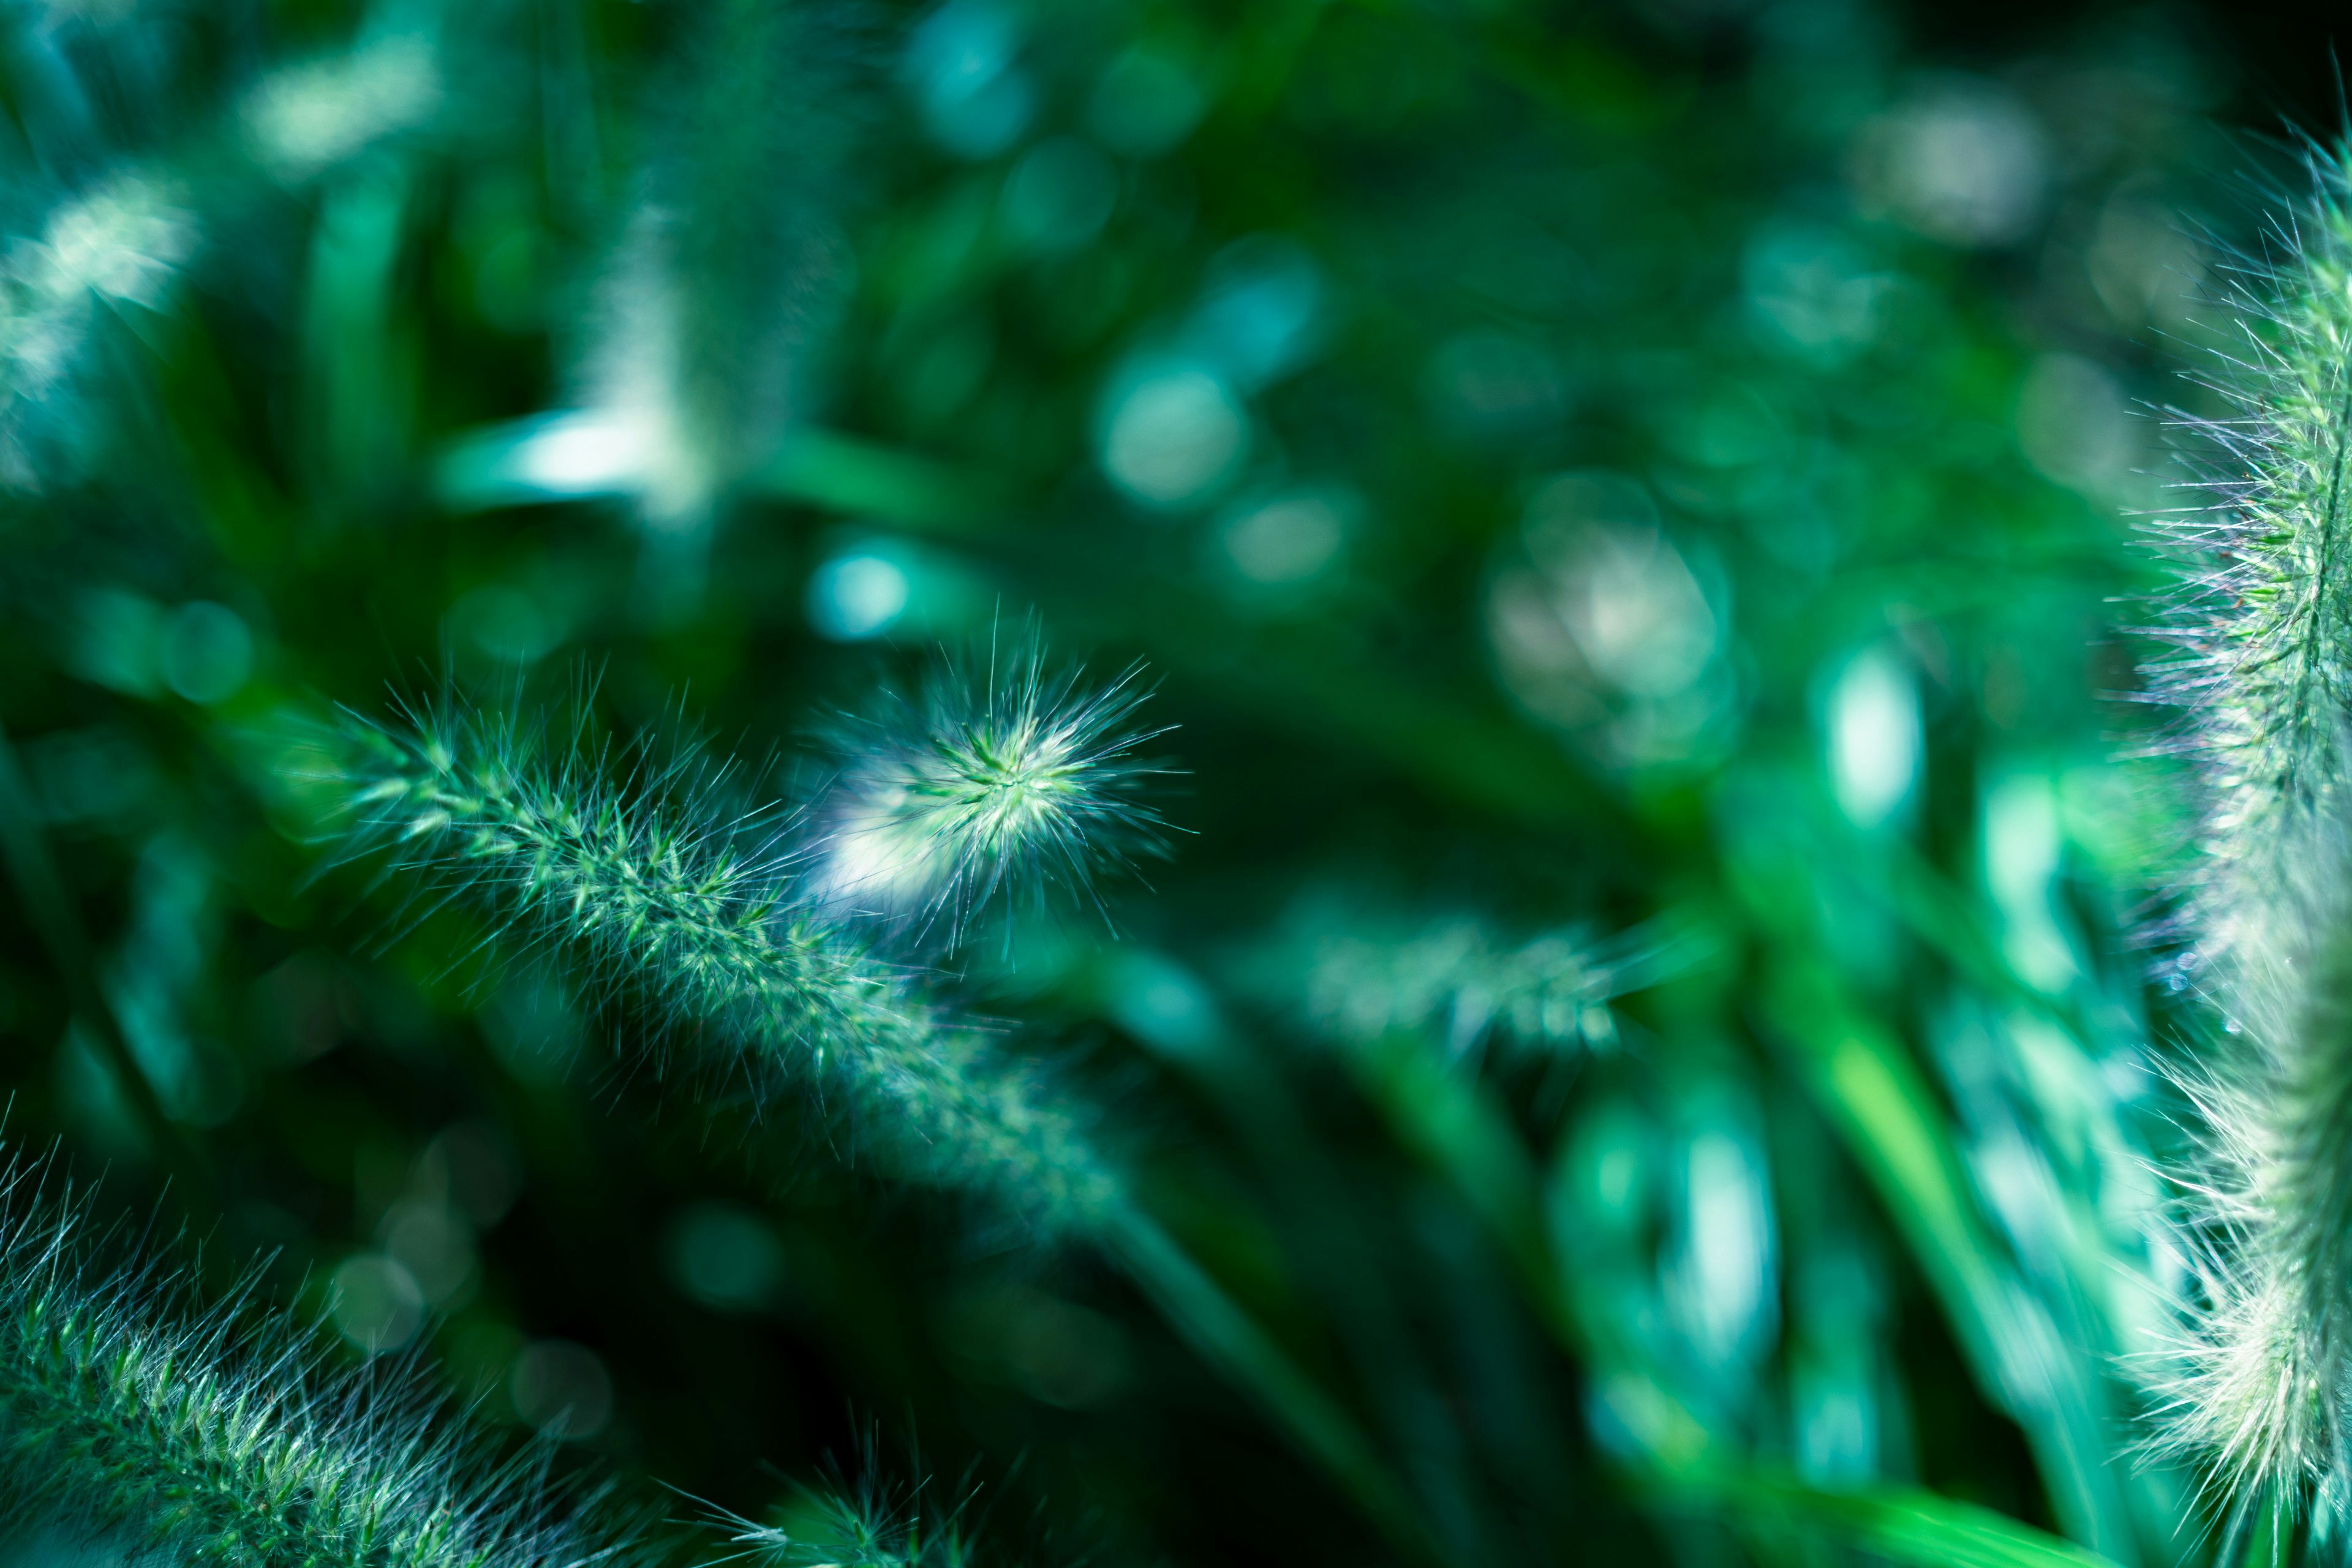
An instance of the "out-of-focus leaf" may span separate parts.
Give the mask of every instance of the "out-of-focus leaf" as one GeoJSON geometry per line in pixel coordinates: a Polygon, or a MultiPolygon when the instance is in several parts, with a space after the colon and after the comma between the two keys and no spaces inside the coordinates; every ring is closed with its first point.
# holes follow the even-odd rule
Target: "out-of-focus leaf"
{"type": "Polygon", "coordinates": [[[2060,1343],[2049,1313],[2028,1291],[1977,1211],[1947,1123],[1930,1089],[1901,1045],[1853,1002],[1830,971],[1808,956],[1783,951],[1765,998],[1765,1013],[1827,1116],[1837,1125],[1931,1284],[1981,1386],[2017,1416],[2041,1458],[2054,1508],[2074,1536],[2126,1562],[2138,1556],[2133,1519],[2108,1463],[2116,1446],[2102,1411],[2105,1397],[2073,1347],[2060,1343]]]}
{"type": "Polygon", "coordinates": [[[1877,1487],[1832,1490],[1759,1470],[1696,1470],[1640,1484],[1665,1508],[1692,1507],[1717,1513],[1742,1531],[1768,1537],[1782,1534],[1838,1545],[1912,1568],[2117,1568],[2115,1560],[1984,1508],[1915,1488],[1877,1487]]]}

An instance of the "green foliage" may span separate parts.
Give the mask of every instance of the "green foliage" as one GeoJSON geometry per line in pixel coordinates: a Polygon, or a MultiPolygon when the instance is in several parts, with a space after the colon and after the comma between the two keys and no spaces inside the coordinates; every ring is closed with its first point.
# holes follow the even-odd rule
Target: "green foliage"
{"type": "Polygon", "coordinates": [[[1529,1056],[1571,1056],[1582,1047],[1608,1048],[1615,1040],[1606,1002],[1657,963],[1636,944],[1616,943],[1633,951],[1617,955],[1580,932],[1552,932],[1518,943],[1500,942],[1474,918],[1441,919],[1405,937],[1370,934],[1361,915],[1310,941],[1303,989],[1306,1012],[1318,1027],[1347,1042],[1371,1042],[1392,1035],[1439,1037],[1447,1054],[1457,1058],[1483,1047],[1490,1037],[1505,1048],[1529,1056]]]}
{"type": "MultiPolygon", "coordinates": [[[[75,1505],[0,1538],[0,1561],[205,1559],[181,1492],[254,1456],[289,1479],[273,1529],[332,1532],[375,1497],[390,1542],[495,1525],[536,1552],[530,1484],[709,1500],[694,1553],[843,1563],[972,1561],[971,1531],[930,1487],[791,1489],[873,1415],[1102,1562],[1729,1562],[2220,1568],[2336,1552],[2345,1203],[2339,1020],[2344,221],[2337,164],[2268,241],[2221,126],[2273,112],[2246,82],[2317,85],[2318,34],[2200,7],[1957,14],[1881,0],[1612,0],[1593,5],[950,0],[940,5],[435,0],[21,3],[0,30],[0,1066],[13,1131],[110,1175],[92,1212],[158,1215],[207,1239],[187,1266],[56,1267],[29,1218],[0,1295],[74,1302],[0,1414],[17,1482],[75,1505]],[[2221,488],[2144,548],[2171,470],[2140,405],[2177,403],[2221,488]],[[404,1357],[475,1405],[491,1436],[446,1449],[387,1368],[404,1357]],[[598,672],[569,706],[443,698],[378,723],[385,686],[530,694],[554,668],[598,672]],[[2189,598],[2151,655],[2130,623],[2184,573],[2189,598]],[[171,1380],[58,1375],[151,1346],[171,1380]],[[267,1296],[309,1331],[238,1327],[267,1296]],[[145,1452],[58,1437],[79,1421],[145,1452]]],[[[350,1542],[262,1536],[249,1555],[331,1563],[350,1542]]]]}

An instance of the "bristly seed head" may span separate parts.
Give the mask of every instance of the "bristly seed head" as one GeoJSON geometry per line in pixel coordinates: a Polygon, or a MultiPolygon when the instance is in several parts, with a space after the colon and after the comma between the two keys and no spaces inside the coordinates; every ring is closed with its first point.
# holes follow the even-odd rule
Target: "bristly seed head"
{"type": "Polygon", "coordinates": [[[50,1194],[47,1163],[0,1163],[0,1553],[69,1551],[95,1542],[89,1560],[252,1568],[296,1563],[331,1568],[616,1568],[659,1560],[632,1521],[605,1509],[600,1495],[546,1483],[545,1458],[502,1460],[408,1372],[337,1367],[331,1346],[283,1315],[253,1311],[248,1291],[209,1310],[184,1310],[193,1285],[148,1258],[111,1266],[80,1202],[50,1194]]]}
{"type": "MultiPolygon", "coordinates": [[[[693,1047],[715,1079],[748,1082],[759,1104],[785,1093],[855,1117],[862,1142],[884,1152],[899,1174],[991,1195],[996,1212],[1052,1232],[1097,1225],[1118,1200],[1119,1184],[1087,1138],[1078,1111],[1046,1092],[1035,1071],[942,1006],[923,975],[879,950],[876,932],[807,870],[835,859],[837,833],[734,803],[730,766],[709,764],[696,749],[646,740],[608,747],[581,723],[565,742],[452,700],[412,711],[402,727],[355,719],[339,784],[351,806],[342,831],[346,857],[384,851],[425,888],[469,898],[511,944],[550,948],[593,983],[636,994],[661,1038],[693,1047]]],[[[958,848],[957,877],[998,875],[1045,842],[1076,862],[1095,825],[1125,820],[1090,792],[1119,763],[1073,713],[1034,696],[987,711],[987,755],[1014,754],[1023,806],[1007,807],[1001,784],[976,792],[992,815],[958,848]],[[1093,759],[1066,778],[1036,760],[1053,747],[1093,759]],[[1018,739],[1019,723],[1076,729],[1066,740],[1018,739]],[[1009,712],[1017,744],[1000,738],[1009,712]],[[1053,827],[1036,826],[1056,797],[1053,827]]]]}
{"type": "Polygon", "coordinates": [[[2339,1528],[2352,1492],[2352,163],[2314,148],[2312,195],[2276,236],[2277,261],[2243,263],[2225,304],[2240,332],[2214,388],[2234,405],[2234,418],[2183,421],[2213,455],[2206,505],[2166,521],[2163,541],[2181,569],[2174,605],[2155,634],[2178,650],[2150,669],[2160,694],[2186,716],[2184,746],[2204,784],[2203,868],[2186,892],[2196,971],[2231,1029],[2188,1088],[2204,1123],[2197,1163],[2180,1173],[2187,1244],[2200,1264],[2204,1295],[2161,1398],[2165,1445],[2204,1464],[2217,1504],[2233,1531],[2263,1510],[2305,1511],[2321,1532],[2339,1528]]]}
{"type": "Polygon", "coordinates": [[[1136,749],[1163,731],[1128,728],[1145,695],[1134,668],[1101,689],[1083,689],[1078,670],[1050,671],[1034,643],[1013,655],[1007,673],[992,667],[982,684],[951,666],[939,668],[915,700],[887,696],[874,715],[842,725],[838,742],[845,759],[814,809],[820,835],[811,879],[827,900],[846,910],[940,936],[951,946],[994,896],[1060,886],[1090,894],[1097,875],[1161,849],[1164,823],[1139,792],[1160,770],[1136,759],[1136,749]]]}

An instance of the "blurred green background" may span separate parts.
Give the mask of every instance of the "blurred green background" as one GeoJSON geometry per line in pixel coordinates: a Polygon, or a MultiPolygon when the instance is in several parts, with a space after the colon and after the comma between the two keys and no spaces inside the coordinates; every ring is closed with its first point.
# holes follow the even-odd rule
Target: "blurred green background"
{"type": "Polygon", "coordinates": [[[2187,831],[2133,673],[2155,569],[2132,518],[2182,502],[2158,407],[2217,407],[2184,369],[2228,337],[2208,300],[2295,175],[2275,133],[2338,121],[2320,9],[1906,6],[1843,0],[856,5],[549,0],[9,0],[0,20],[0,1076],[19,1146],[59,1145],[106,1209],[185,1226],[215,1284],[249,1266],[364,1352],[419,1354],[520,1433],[572,1410],[564,1458],[756,1516],[874,1420],[889,1468],[976,1483],[1006,1549],[1108,1561],[1357,1562],[1383,1550],[1345,1501],[1083,1248],[1042,1253],[978,1214],[874,1181],[815,1120],[715,1113],[656,1071],[643,1019],[320,859],[323,718],[441,686],[555,697],[584,678],[623,729],[679,710],[793,786],[823,719],[1024,617],[1100,675],[1145,660],[1181,837],[1164,865],[972,945],[954,988],[1090,1104],[1171,1226],[1376,1436],[1446,1553],[1466,1562],[1730,1561],[1759,1544],[1628,1485],[1663,1399],[1732,1450],[1822,1484],[1922,1483],[2145,1564],[2198,1553],[2189,1479],[2140,1457],[2134,1374],[2188,1279],[2148,1165],[2175,1136],[2158,1058],[2191,1039],[2159,918],[2187,831]],[[1597,943],[1615,984],[1562,981],[1557,932],[1597,943]]]}

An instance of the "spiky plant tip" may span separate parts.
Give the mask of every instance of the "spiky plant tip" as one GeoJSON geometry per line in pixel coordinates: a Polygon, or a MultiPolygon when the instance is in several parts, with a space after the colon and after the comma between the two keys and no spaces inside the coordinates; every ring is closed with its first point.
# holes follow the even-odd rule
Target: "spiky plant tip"
{"type": "Polygon", "coordinates": [[[121,1559],[218,1563],[242,1568],[298,1562],[331,1568],[551,1568],[649,1561],[653,1549],[635,1521],[611,1510],[604,1493],[549,1483],[544,1451],[504,1461],[410,1371],[344,1366],[320,1335],[257,1306],[250,1287],[205,1310],[193,1307],[194,1287],[151,1257],[110,1262],[111,1237],[91,1226],[88,1200],[53,1193],[49,1166],[17,1159],[0,1170],[0,1520],[66,1549],[94,1542],[121,1559]]]}
{"type": "Polygon", "coordinates": [[[1139,750],[1168,730],[1136,727],[1133,721],[1149,694],[1135,666],[1104,685],[1089,686],[1076,667],[1055,669],[1033,641],[981,675],[943,661],[913,699],[887,694],[875,712],[837,725],[834,743],[841,761],[814,810],[821,836],[812,873],[828,896],[846,909],[957,944],[975,917],[996,898],[1060,888],[1094,899],[1098,878],[1164,851],[1168,825],[1146,797],[1148,786],[1167,769],[1139,758],[1139,750]]]}
{"type": "Polygon", "coordinates": [[[2194,1300],[2179,1303],[2185,1325],[2140,1360],[2139,1368],[2155,1420],[2141,1447],[2157,1462],[2183,1464],[2199,1476],[2201,1500],[2215,1527],[2226,1537],[2260,1509],[2283,1502],[2298,1513],[2332,1462],[2330,1403],[2320,1384],[2326,1371],[2312,1361],[2306,1299],[2275,1268],[2257,1217],[2245,1214],[2238,1192],[2219,1188],[2189,1194],[2181,1234],[2190,1257],[2194,1300]]]}
{"type": "Polygon", "coordinates": [[[896,1501],[875,1492],[807,1488],[764,1524],[724,1515],[718,1522],[732,1531],[728,1540],[744,1554],[773,1568],[814,1568],[855,1563],[863,1568],[959,1568],[972,1556],[954,1521],[933,1529],[914,1503],[896,1501]]]}
{"type": "MultiPolygon", "coordinates": [[[[987,1525],[978,1489],[968,1473],[962,1484],[949,1488],[928,1477],[911,1481],[896,1480],[881,1462],[875,1429],[867,1427],[858,1435],[855,1468],[847,1470],[831,1458],[816,1482],[796,1484],[762,1523],[714,1509],[709,1520],[742,1556],[772,1568],[971,1568],[985,1561],[1003,1560],[1000,1552],[983,1552],[981,1541],[987,1525]]],[[[916,1476],[922,1476],[921,1455],[910,1448],[908,1461],[916,1476]]]]}
{"type": "Polygon", "coordinates": [[[2241,267],[2223,303],[2238,330],[2213,384],[2233,407],[2231,418],[2186,422],[2206,449],[2208,505],[2161,522],[2180,581],[2158,635],[2174,650],[2151,669],[2159,697],[2175,704],[2203,793],[2202,867],[2183,894],[2195,974],[2225,1022],[2217,1050],[2183,1085],[2202,1122],[2200,1152],[2179,1177],[2185,1247],[2205,1263],[2186,1343],[2158,1390],[2168,1445],[2202,1461],[2221,1516],[2291,1504],[2316,1524],[2344,1499],[2352,1462],[2352,182],[2343,150],[2312,156],[2310,195],[2273,237],[2272,258],[2241,267]]]}
{"type": "Polygon", "coordinates": [[[1435,1037],[1451,1058],[1468,1057],[1491,1040],[1529,1053],[1564,1052],[1614,1038],[1607,1010],[1612,978],[1584,931],[1555,932],[1517,944],[1499,940],[1483,921],[1459,916],[1437,919],[1400,941],[1353,931],[1329,934],[1318,942],[1307,972],[1306,1011],[1323,1031],[1341,1040],[1371,1044],[1399,1032],[1435,1037]]]}

